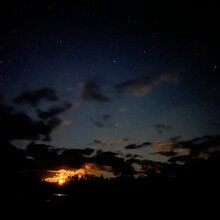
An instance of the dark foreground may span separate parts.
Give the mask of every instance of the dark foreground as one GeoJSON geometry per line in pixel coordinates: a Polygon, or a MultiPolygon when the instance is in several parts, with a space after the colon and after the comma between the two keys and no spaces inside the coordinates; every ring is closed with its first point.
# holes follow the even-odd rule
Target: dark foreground
{"type": "Polygon", "coordinates": [[[7,188],[3,203],[7,210],[7,217],[16,215],[18,217],[36,217],[40,218],[49,217],[71,217],[71,219],[88,217],[93,218],[113,218],[119,215],[125,216],[142,216],[147,219],[153,214],[154,218],[161,216],[166,217],[172,217],[179,218],[184,216],[188,218],[192,216],[199,217],[203,217],[207,216],[210,220],[219,212],[220,190],[219,182],[207,180],[199,180],[192,179],[184,181],[161,179],[150,180],[145,178],[141,179],[125,178],[127,179],[119,179],[110,181],[102,180],[97,181],[77,182],[61,187],[45,183],[40,183],[36,185],[17,188],[15,191],[12,189],[7,188]]]}

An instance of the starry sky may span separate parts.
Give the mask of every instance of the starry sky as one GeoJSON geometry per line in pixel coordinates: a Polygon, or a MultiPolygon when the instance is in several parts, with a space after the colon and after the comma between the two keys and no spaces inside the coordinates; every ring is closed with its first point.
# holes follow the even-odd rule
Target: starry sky
{"type": "Polygon", "coordinates": [[[19,148],[23,149],[31,142],[50,145],[56,148],[75,149],[93,149],[99,152],[106,152],[125,158],[137,158],[164,162],[174,155],[183,155],[188,153],[188,147],[173,150],[174,143],[197,143],[205,137],[211,138],[219,136],[220,120],[220,111],[219,98],[220,94],[219,31],[218,22],[220,14],[216,3],[205,5],[195,5],[186,1],[174,6],[167,3],[142,4],[137,2],[107,1],[30,1],[18,1],[1,7],[0,64],[1,125],[1,132],[5,138],[19,148]]]}

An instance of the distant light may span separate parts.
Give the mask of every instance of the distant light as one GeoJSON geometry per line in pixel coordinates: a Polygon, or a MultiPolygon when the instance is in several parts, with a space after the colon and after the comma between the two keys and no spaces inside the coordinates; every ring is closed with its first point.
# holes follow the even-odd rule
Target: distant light
{"type": "Polygon", "coordinates": [[[64,184],[64,180],[63,179],[59,179],[58,182],[59,186],[60,185],[64,184]]]}

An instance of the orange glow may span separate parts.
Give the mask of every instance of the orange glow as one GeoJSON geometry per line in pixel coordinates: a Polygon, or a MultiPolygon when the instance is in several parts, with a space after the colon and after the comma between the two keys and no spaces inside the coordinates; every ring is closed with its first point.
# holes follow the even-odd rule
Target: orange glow
{"type": "Polygon", "coordinates": [[[58,182],[59,185],[62,185],[66,182],[62,179],[59,179],[58,182]]]}
{"type": "Polygon", "coordinates": [[[48,172],[51,172],[56,174],[52,177],[45,178],[44,181],[52,183],[56,183],[60,185],[62,185],[69,181],[68,180],[68,179],[74,176],[78,175],[79,179],[80,178],[86,175],[90,175],[99,176],[102,174],[107,174],[107,176],[111,176],[111,174],[106,170],[107,168],[106,166],[104,171],[100,167],[93,163],[86,163],[82,168],[73,170],[67,170],[63,169],[59,170],[51,170],[48,172]]]}
{"type": "Polygon", "coordinates": [[[62,170],[54,171],[49,171],[51,172],[55,172],[56,174],[55,176],[43,179],[47,182],[56,183],[58,183],[60,185],[64,184],[67,180],[69,178],[73,176],[78,175],[80,177],[85,174],[85,171],[83,169],[73,170],[68,170],[60,169],[62,170]]]}

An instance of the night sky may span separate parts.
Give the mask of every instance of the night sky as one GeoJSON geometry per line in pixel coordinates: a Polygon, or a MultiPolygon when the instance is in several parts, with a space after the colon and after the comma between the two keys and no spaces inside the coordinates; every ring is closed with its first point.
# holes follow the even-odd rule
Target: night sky
{"type": "MultiPolygon", "coordinates": [[[[31,143],[50,146],[56,149],[65,149],[75,155],[87,155],[98,164],[111,166],[114,171],[118,168],[112,165],[116,158],[125,161],[129,159],[140,165],[144,161],[152,161],[167,162],[170,158],[185,155],[194,155],[202,157],[220,146],[220,100],[219,25],[220,13],[216,3],[193,5],[189,2],[174,5],[163,3],[145,4],[136,2],[118,1],[51,1],[16,1],[12,4],[1,6],[0,62],[1,130],[2,137],[18,148],[24,149],[31,143]]],[[[78,156],[76,168],[84,164],[86,156],[80,161],[78,156]]]]}

